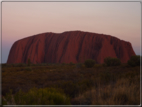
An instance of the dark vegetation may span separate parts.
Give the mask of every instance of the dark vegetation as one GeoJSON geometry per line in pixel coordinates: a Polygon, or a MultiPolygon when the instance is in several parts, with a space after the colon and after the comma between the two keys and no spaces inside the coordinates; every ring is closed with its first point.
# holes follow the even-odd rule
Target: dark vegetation
{"type": "Polygon", "coordinates": [[[11,89],[10,92],[6,94],[5,98],[3,98],[3,103],[5,104],[10,103],[8,104],[12,104],[16,105],[15,104],[19,105],[23,104],[21,105],[42,105],[40,104],[45,105],[70,105],[70,101],[69,97],[67,97],[63,92],[62,94],[59,90],[61,89],[58,90],[53,88],[42,88],[38,89],[34,87],[35,88],[31,88],[28,92],[24,92],[21,90],[15,94],[13,96],[12,93],[11,89]],[[8,99],[8,103],[7,101],[8,99]]]}
{"type": "Polygon", "coordinates": [[[30,105],[69,105],[67,104],[76,105],[132,105],[140,105],[140,65],[133,66],[129,65],[129,60],[127,64],[116,64],[115,61],[118,63],[116,59],[113,63],[110,60],[110,64],[96,64],[91,68],[82,63],[76,64],[71,63],[67,64],[63,63],[64,64],[52,64],[48,63],[40,64],[32,64],[30,61],[30,66],[27,64],[2,64],[2,102],[4,105],[10,104],[9,105],[15,104],[13,105],[23,105],[21,104],[30,105]]]}
{"type": "Polygon", "coordinates": [[[28,61],[28,66],[30,66],[31,62],[29,58],[28,61]]]}
{"type": "Polygon", "coordinates": [[[139,66],[140,64],[140,59],[142,59],[142,57],[138,56],[132,56],[128,62],[128,65],[134,67],[135,66],[139,66]]]}
{"type": "Polygon", "coordinates": [[[84,62],[86,63],[84,63],[87,68],[90,68],[94,66],[95,62],[94,60],[90,59],[89,59],[84,62]]]}
{"type": "Polygon", "coordinates": [[[115,58],[108,57],[104,59],[104,63],[108,66],[117,66],[121,64],[121,63],[120,59],[116,58],[115,58]]]}

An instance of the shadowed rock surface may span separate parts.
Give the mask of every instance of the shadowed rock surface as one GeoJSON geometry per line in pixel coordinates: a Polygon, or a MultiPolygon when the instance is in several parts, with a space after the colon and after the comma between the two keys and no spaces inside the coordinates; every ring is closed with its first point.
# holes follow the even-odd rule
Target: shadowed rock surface
{"type": "Polygon", "coordinates": [[[57,33],[47,33],[39,34],[29,37],[16,41],[13,45],[10,51],[7,63],[27,63],[29,58],[32,63],[67,63],[74,62],[72,63],[83,62],[87,59],[93,59],[98,63],[103,63],[105,58],[110,56],[111,57],[118,58],[120,59],[122,63],[126,63],[130,58],[133,55],[135,55],[131,43],[129,42],[124,41],[112,36],[108,35],[93,33],[78,31],[67,31],[69,32],[57,33]]]}

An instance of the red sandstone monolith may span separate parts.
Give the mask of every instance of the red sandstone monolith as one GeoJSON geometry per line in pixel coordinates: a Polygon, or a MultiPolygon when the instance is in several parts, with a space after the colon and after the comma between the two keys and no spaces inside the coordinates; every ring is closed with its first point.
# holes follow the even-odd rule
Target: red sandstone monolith
{"type": "Polygon", "coordinates": [[[27,63],[27,62],[29,58],[32,63],[67,63],[74,62],[72,63],[84,62],[84,60],[89,59],[93,59],[98,63],[102,63],[104,62],[104,58],[109,57],[119,58],[120,59],[122,63],[126,63],[130,58],[131,56],[135,55],[131,43],[129,42],[124,41],[112,36],[108,35],[93,33],[78,31],[68,31],[70,32],[56,33],[45,33],[36,35],[19,40],[14,43],[10,51],[7,63],[27,63]]]}

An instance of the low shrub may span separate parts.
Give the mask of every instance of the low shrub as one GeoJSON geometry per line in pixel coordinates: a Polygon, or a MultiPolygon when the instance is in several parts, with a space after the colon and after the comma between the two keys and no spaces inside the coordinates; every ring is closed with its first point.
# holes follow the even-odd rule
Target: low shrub
{"type": "Polygon", "coordinates": [[[116,66],[121,65],[121,63],[120,59],[116,58],[115,58],[108,57],[104,59],[104,63],[108,66],[116,66]]]}
{"type": "Polygon", "coordinates": [[[1,64],[1,67],[13,67],[15,65],[13,64],[9,64],[3,63],[5,64],[1,64]]]}
{"type": "Polygon", "coordinates": [[[32,71],[32,68],[30,67],[25,67],[24,70],[27,71],[32,71]]]}
{"type": "Polygon", "coordinates": [[[84,63],[87,68],[91,68],[95,65],[95,61],[91,59],[87,59],[84,63]]]}
{"type": "Polygon", "coordinates": [[[84,65],[81,63],[77,63],[76,66],[76,68],[80,68],[84,65]]]}
{"type": "Polygon", "coordinates": [[[25,67],[27,65],[23,63],[18,63],[13,65],[15,66],[13,67],[25,67]]]}
{"type": "Polygon", "coordinates": [[[67,64],[63,62],[62,65],[66,65],[67,64]]]}
{"type": "Polygon", "coordinates": [[[20,91],[13,95],[11,93],[6,95],[4,99],[3,97],[3,102],[5,105],[7,101],[9,104],[20,105],[70,105],[70,101],[69,97],[66,96],[63,92],[59,92],[59,91],[53,88],[45,88],[41,89],[34,88],[30,89],[28,92],[24,92],[20,90],[20,91]]]}
{"type": "Polygon", "coordinates": [[[6,67],[8,65],[5,63],[0,65],[2,65],[2,67],[6,67]]]}
{"type": "Polygon", "coordinates": [[[70,62],[70,65],[74,65],[74,63],[72,62],[70,62]]]}
{"type": "Polygon", "coordinates": [[[31,60],[29,58],[28,60],[28,66],[32,65],[31,64],[31,60]]]}
{"type": "Polygon", "coordinates": [[[102,64],[95,64],[95,67],[98,68],[105,66],[102,64]]]}
{"type": "Polygon", "coordinates": [[[131,57],[128,61],[127,63],[128,65],[133,67],[136,66],[140,66],[140,56],[136,55],[138,56],[131,56],[131,57]]]}
{"type": "Polygon", "coordinates": [[[49,64],[45,63],[42,63],[37,65],[43,66],[47,66],[49,64]]]}

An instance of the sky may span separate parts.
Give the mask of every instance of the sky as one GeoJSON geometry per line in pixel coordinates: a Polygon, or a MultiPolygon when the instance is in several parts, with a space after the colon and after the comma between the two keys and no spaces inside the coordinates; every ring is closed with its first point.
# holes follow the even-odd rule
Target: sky
{"type": "Polygon", "coordinates": [[[31,36],[37,34],[48,32],[61,33],[67,31],[79,30],[84,31],[111,35],[120,39],[123,40],[131,42],[132,46],[134,50],[137,55],[140,55],[140,51],[141,29],[141,6],[140,2],[2,2],[2,57],[2,63],[6,63],[11,48],[14,42],[20,39],[31,36]]]}

